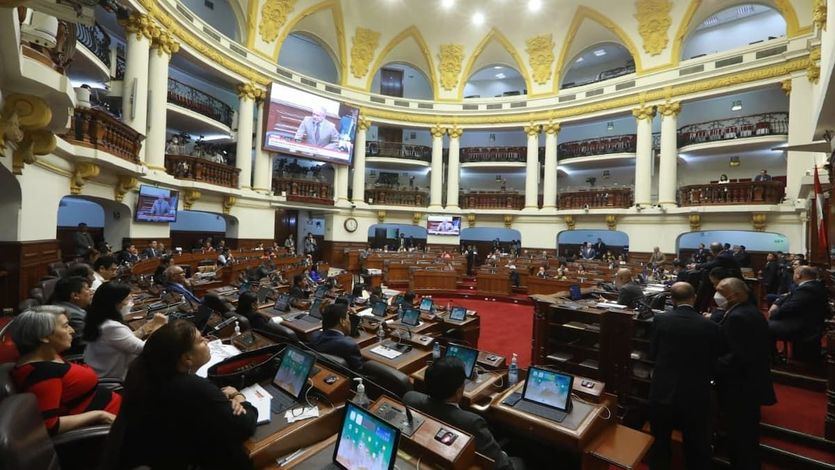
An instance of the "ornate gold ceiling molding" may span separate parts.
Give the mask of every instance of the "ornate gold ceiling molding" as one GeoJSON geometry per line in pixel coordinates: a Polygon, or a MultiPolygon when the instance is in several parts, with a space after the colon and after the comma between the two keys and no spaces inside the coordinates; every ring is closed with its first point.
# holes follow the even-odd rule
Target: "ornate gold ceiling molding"
{"type": "Polygon", "coordinates": [[[504,34],[494,27],[486,34],[473,50],[462,73],[458,86],[458,100],[463,99],[466,83],[473,71],[474,64],[487,46],[494,40],[498,42],[508,53],[513,59],[516,64],[516,69],[522,76],[525,82],[527,90],[532,90],[532,83],[525,63],[521,56],[513,45],[504,34]]]}
{"type": "Polygon", "coordinates": [[[478,125],[523,124],[531,122],[543,123],[553,119],[561,119],[617,109],[641,106],[655,102],[661,103],[676,97],[684,97],[697,93],[714,90],[765,80],[784,77],[794,72],[808,69],[811,62],[808,56],[774,65],[741,72],[733,72],[720,76],[633,94],[627,96],[571,107],[516,114],[501,114],[474,116],[468,115],[406,114],[400,111],[391,111],[382,109],[362,107],[360,113],[368,118],[433,126],[438,123],[464,125],[478,125]]]}
{"type": "MultiPolygon", "coordinates": [[[[371,67],[367,80],[366,86],[364,91],[371,92],[372,83],[377,71],[387,63],[392,61],[385,62],[390,52],[401,43],[411,38],[415,41],[422,53],[429,69],[428,73],[416,64],[408,63],[411,66],[428,74],[427,78],[433,89],[433,98],[439,97],[438,84],[438,78],[435,71],[434,62],[432,59],[431,51],[419,30],[414,24],[401,32],[389,41],[389,43],[384,47],[371,67]]],[[[404,61],[394,59],[398,62],[405,62],[404,61]]]]}
{"type": "Polygon", "coordinates": [[[536,83],[542,85],[546,84],[551,79],[552,73],[552,69],[555,58],[554,51],[555,44],[553,40],[553,35],[549,33],[532,37],[526,40],[526,52],[528,53],[529,63],[533,72],[533,78],[536,83]]]}
{"type": "Polygon", "coordinates": [[[672,7],[672,2],[668,0],[637,0],[635,3],[636,10],[635,17],[637,19],[639,27],[639,33],[643,40],[643,47],[644,51],[653,56],[658,55],[668,46],[668,31],[672,23],[670,15],[672,7]]]}
{"type": "Polygon", "coordinates": [[[337,67],[340,72],[340,84],[344,85],[347,81],[348,69],[347,48],[345,42],[344,19],[340,1],[338,0],[327,0],[320,3],[310,6],[291,19],[283,30],[278,40],[275,44],[272,55],[267,58],[278,64],[280,50],[287,36],[292,32],[301,21],[310,16],[324,10],[330,9],[334,25],[339,51],[339,63],[337,67]]]}
{"type": "Polygon", "coordinates": [[[363,27],[357,27],[352,38],[351,59],[350,67],[352,75],[356,78],[361,79],[368,75],[370,64],[375,55],[375,52],[379,45],[379,40],[382,33],[363,27]]]}
{"type": "MultiPolygon", "coordinates": [[[[279,37],[280,31],[286,22],[290,13],[294,10],[298,0],[265,0],[261,9],[260,19],[258,28],[258,32],[262,40],[266,43],[271,43],[279,37]]],[[[249,0],[253,2],[258,3],[258,0],[249,0]]]]}
{"type": "Polygon", "coordinates": [[[441,87],[448,91],[455,89],[458,84],[459,78],[461,74],[461,69],[464,56],[464,46],[459,44],[442,44],[440,47],[439,57],[440,83],[441,87]]]}

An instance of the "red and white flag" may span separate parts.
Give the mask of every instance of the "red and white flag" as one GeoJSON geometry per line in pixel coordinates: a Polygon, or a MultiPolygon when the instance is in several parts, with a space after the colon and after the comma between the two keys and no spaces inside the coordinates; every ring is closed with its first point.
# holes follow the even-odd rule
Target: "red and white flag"
{"type": "Polygon", "coordinates": [[[818,246],[827,260],[829,257],[829,251],[827,229],[824,214],[824,197],[819,177],[817,166],[815,166],[814,173],[814,189],[816,209],[817,234],[818,238],[818,246]]]}

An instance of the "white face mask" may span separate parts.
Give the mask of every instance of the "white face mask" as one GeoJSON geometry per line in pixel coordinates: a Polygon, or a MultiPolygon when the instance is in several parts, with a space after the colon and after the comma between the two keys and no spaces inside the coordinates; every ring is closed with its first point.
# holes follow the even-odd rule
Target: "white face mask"
{"type": "Polygon", "coordinates": [[[726,307],[728,303],[727,299],[721,294],[717,291],[714,295],[714,300],[718,307],[722,308],[722,309],[726,308],[726,307]]]}
{"type": "Polygon", "coordinates": [[[120,310],[120,313],[123,315],[121,316],[125,316],[129,315],[132,310],[134,306],[134,302],[130,301],[128,303],[123,306],[120,310]]]}

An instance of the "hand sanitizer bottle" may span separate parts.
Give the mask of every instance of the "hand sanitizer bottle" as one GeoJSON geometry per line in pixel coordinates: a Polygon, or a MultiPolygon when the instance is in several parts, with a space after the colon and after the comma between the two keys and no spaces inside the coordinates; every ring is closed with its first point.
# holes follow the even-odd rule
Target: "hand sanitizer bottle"
{"type": "Polygon", "coordinates": [[[370,405],[370,401],[365,392],[365,388],[363,383],[363,379],[359,377],[352,379],[358,383],[356,390],[356,394],[353,401],[357,405],[365,409],[368,409],[370,405]]]}
{"type": "Polygon", "coordinates": [[[508,384],[512,387],[518,383],[518,371],[517,354],[513,352],[511,363],[508,370],[508,384]]]}

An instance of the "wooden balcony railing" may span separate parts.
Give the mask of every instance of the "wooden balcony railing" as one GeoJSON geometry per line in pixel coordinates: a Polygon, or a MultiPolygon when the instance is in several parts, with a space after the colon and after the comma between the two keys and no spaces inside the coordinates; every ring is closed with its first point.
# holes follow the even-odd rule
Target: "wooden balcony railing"
{"type": "Polygon", "coordinates": [[[778,204],[783,200],[785,193],[785,183],[781,181],[772,181],[763,182],[744,181],[721,184],[716,183],[685,186],[679,189],[679,202],[681,206],[725,205],[746,204],[778,204]]]}
{"type": "Polygon", "coordinates": [[[427,207],[429,203],[429,193],[410,189],[378,188],[366,189],[365,195],[367,203],[375,205],[391,205],[398,206],[427,207]]]}
{"type": "MultiPolygon", "coordinates": [[[[461,154],[460,159],[462,163],[489,162],[526,162],[527,158],[527,147],[467,147],[461,149],[461,154]]],[[[541,148],[542,153],[544,154],[544,148],[541,148]]]]}
{"type": "Polygon", "coordinates": [[[395,158],[431,162],[431,147],[420,145],[411,145],[394,142],[374,141],[368,141],[366,144],[366,155],[369,157],[378,157],[395,158]]]}
{"type": "Polygon", "coordinates": [[[191,110],[222,123],[228,126],[232,126],[232,120],[233,112],[231,107],[225,103],[201,91],[173,79],[169,78],[168,83],[168,101],[177,105],[191,110]]]}
{"type": "Polygon", "coordinates": [[[682,127],[678,131],[678,147],[701,143],[771,135],[788,135],[788,112],[776,112],[737,117],[694,124],[682,127]]]}
{"type": "Polygon", "coordinates": [[[577,141],[565,142],[558,145],[558,155],[560,159],[576,157],[622,153],[632,153],[636,152],[636,143],[637,141],[635,133],[626,135],[589,139],[577,141]]]}
{"type": "Polygon", "coordinates": [[[525,198],[524,194],[508,191],[473,191],[469,192],[460,192],[461,209],[497,209],[520,210],[524,208],[525,198]]]}
{"type": "Polygon", "coordinates": [[[76,108],[70,124],[70,131],[64,136],[65,140],[76,145],[87,147],[108,153],[133,163],[139,163],[139,153],[143,136],[108,112],[97,108],[76,108]]]}
{"type": "Polygon", "coordinates": [[[610,188],[608,189],[599,189],[583,191],[569,192],[560,193],[559,198],[559,209],[609,208],[627,208],[631,206],[633,201],[633,192],[631,188],[610,188]]]}
{"type": "Polygon", "coordinates": [[[326,205],[334,205],[332,184],[322,181],[300,179],[278,178],[273,178],[273,190],[275,194],[285,194],[288,201],[326,205]]]}
{"type": "Polygon", "coordinates": [[[193,156],[181,155],[166,155],[165,160],[166,172],[178,179],[193,180],[226,187],[234,188],[238,188],[238,176],[240,169],[225,164],[217,163],[193,156]]]}

